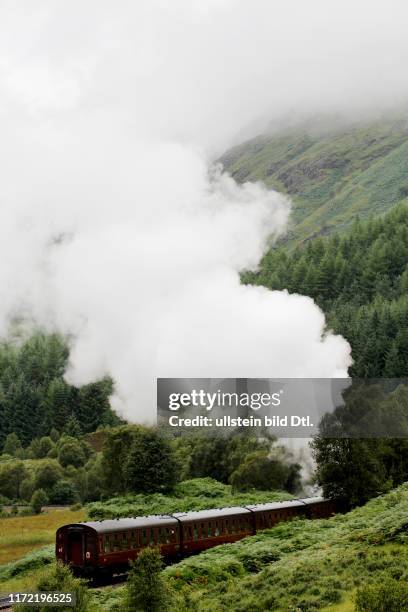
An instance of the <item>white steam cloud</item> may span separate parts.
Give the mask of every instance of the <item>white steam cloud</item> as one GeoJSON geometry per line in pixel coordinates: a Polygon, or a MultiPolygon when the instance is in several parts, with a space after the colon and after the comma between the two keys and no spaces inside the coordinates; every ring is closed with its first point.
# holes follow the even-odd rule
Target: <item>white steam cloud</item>
{"type": "Polygon", "coordinates": [[[2,2],[0,9],[0,160],[2,172],[0,183],[0,333],[6,337],[11,319],[20,314],[47,329],[56,329],[73,337],[69,379],[79,385],[109,372],[117,382],[116,407],[133,420],[153,420],[156,376],[215,377],[315,377],[346,376],[351,350],[343,339],[326,332],[323,314],[309,298],[239,284],[239,271],[256,267],[270,237],[284,233],[290,207],[286,197],[253,184],[239,186],[210,162],[249,124],[261,116],[276,120],[284,112],[336,111],[357,113],[382,110],[406,98],[408,86],[402,78],[408,58],[408,45],[405,30],[407,8],[404,2],[328,2],[193,0],[122,2],[2,2]]]}

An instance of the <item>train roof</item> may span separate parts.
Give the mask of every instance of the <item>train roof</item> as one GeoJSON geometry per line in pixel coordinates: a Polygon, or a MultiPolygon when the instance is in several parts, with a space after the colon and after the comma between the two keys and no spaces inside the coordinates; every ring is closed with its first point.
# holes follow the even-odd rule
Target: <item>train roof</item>
{"type": "Polygon", "coordinates": [[[301,500],[286,500],[288,501],[276,502],[272,502],[260,504],[248,505],[245,507],[255,512],[259,511],[280,510],[296,507],[299,508],[304,506],[301,500]]]}
{"type": "Polygon", "coordinates": [[[230,516],[243,515],[250,515],[250,511],[244,507],[224,507],[226,508],[213,509],[187,512],[183,513],[174,513],[173,516],[177,518],[181,523],[185,522],[205,520],[223,518],[230,516]]]}
{"type": "Polygon", "coordinates": [[[318,503],[329,501],[322,497],[314,497],[260,504],[248,505],[241,507],[228,507],[196,511],[174,513],[173,515],[153,515],[128,518],[110,519],[98,521],[93,521],[64,525],[60,529],[87,527],[99,533],[105,533],[135,529],[147,527],[172,526],[177,526],[178,521],[182,523],[197,521],[202,521],[239,515],[249,515],[253,512],[272,511],[277,511],[290,508],[299,508],[318,503]]]}
{"type": "Polygon", "coordinates": [[[65,525],[64,528],[75,527],[87,527],[94,530],[99,533],[121,531],[147,527],[170,526],[177,526],[177,520],[169,515],[151,515],[132,518],[111,519],[99,521],[82,522],[80,523],[65,525]]]}
{"type": "Polygon", "coordinates": [[[317,496],[313,497],[303,498],[298,501],[300,501],[305,504],[308,505],[325,502],[329,501],[329,500],[323,497],[319,496],[317,496]]]}

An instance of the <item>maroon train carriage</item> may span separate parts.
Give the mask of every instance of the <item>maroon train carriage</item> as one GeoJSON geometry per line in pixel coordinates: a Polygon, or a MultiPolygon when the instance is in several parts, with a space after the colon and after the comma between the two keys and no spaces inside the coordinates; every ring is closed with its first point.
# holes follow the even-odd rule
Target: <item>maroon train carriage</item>
{"type": "Polygon", "coordinates": [[[183,513],[177,513],[173,515],[179,521],[180,541],[180,553],[185,554],[199,552],[217,545],[233,542],[249,535],[253,535],[256,533],[254,528],[253,517],[251,511],[244,507],[226,507],[228,508],[215,509],[183,513]]]}
{"type": "Polygon", "coordinates": [[[199,552],[217,545],[233,542],[250,535],[255,535],[257,531],[272,527],[280,522],[300,518],[327,518],[341,509],[337,501],[320,497],[315,497],[281,502],[181,513],[89,522],[65,525],[57,530],[56,539],[56,555],[57,559],[71,566],[75,574],[95,576],[101,573],[109,574],[125,572],[128,568],[129,561],[136,559],[140,551],[147,546],[159,547],[164,558],[169,559],[199,552]]]}
{"type": "Polygon", "coordinates": [[[312,519],[325,518],[329,517],[338,512],[344,510],[343,505],[340,500],[332,499],[326,499],[322,497],[312,497],[301,499],[302,503],[306,505],[306,517],[312,519]]]}
{"type": "Polygon", "coordinates": [[[294,518],[307,517],[307,508],[303,501],[304,500],[289,500],[291,501],[279,502],[274,502],[248,506],[246,507],[254,514],[255,526],[256,531],[270,528],[282,521],[288,521],[294,518]]]}
{"type": "Polygon", "coordinates": [[[171,557],[176,555],[180,548],[178,521],[174,517],[167,515],[153,516],[97,521],[66,525],[58,529],[56,535],[56,558],[72,567],[74,573],[80,575],[94,575],[102,569],[106,574],[113,573],[120,573],[127,570],[129,561],[136,559],[140,550],[148,546],[160,546],[161,554],[165,557],[171,557]]]}

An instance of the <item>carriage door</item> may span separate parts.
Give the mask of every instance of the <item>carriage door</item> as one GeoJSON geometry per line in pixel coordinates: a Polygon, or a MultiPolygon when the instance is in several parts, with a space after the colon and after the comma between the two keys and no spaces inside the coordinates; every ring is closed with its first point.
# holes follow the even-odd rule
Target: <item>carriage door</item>
{"type": "Polygon", "coordinates": [[[79,566],[84,564],[84,530],[73,530],[68,532],[68,561],[74,565],[79,566]]]}

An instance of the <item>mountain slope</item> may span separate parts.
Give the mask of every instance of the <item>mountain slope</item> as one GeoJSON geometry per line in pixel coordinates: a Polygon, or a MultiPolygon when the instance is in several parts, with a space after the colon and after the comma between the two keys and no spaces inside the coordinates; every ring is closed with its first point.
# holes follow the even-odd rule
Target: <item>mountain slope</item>
{"type": "Polygon", "coordinates": [[[357,213],[361,218],[384,212],[408,195],[408,120],[400,117],[368,124],[356,124],[346,127],[327,128],[317,122],[306,124],[296,129],[282,130],[272,135],[259,136],[226,152],[220,159],[224,167],[240,182],[262,180],[267,186],[289,194],[292,198],[294,205],[288,240],[305,240],[315,235],[345,230],[357,213]]]}
{"type": "MultiPolygon", "coordinates": [[[[342,602],[350,602],[350,609],[354,609],[352,602],[356,589],[389,584],[388,595],[392,595],[399,589],[404,590],[403,596],[407,596],[408,562],[408,482],[391,493],[370,501],[367,505],[344,515],[338,515],[330,519],[316,521],[298,520],[282,524],[234,544],[220,546],[172,566],[165,571],[170,585],[178,597],[172,610],[193,609],[202,612],[238,612],[274,610],[284,612],[331,610],[333,605],[342,602]]],[[[407,610],[408,605],[391,609],[407,610]]]]}

